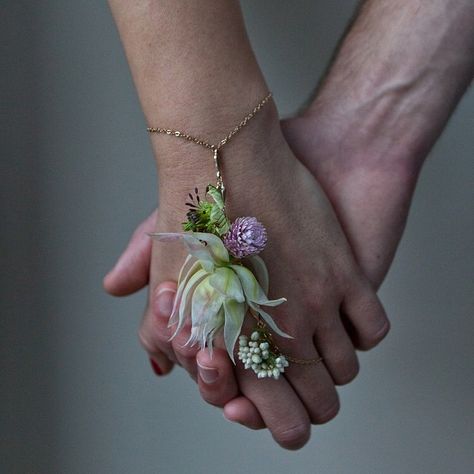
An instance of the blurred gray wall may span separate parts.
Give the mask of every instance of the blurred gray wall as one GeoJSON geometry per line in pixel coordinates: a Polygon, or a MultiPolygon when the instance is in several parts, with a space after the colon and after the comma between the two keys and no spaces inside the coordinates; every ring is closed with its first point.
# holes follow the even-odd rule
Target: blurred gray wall
{"type": "MultiPolygon", "coordinates": [[[[473,473],[474,419],[474,297],[473,284],[474,96],[471,90],[465,97],[423,170],[405,236],[381,295],[394,325],[389,338],[377,349],[361,356],[362,372],[355,382],[341,390],[343,411],[330,425],[314,428],[311,443],[298,453],[281,451],[266,432],[251,432],[225,421],[219,411],[202,403],[194,385],[180,369],[161,381],[154,377],[135,337],[146,294],[117,301],[101,291],[101,279],[123,247],[135,225],[155,206],[154,168],[144,122],[117,35],[105,2],[90,1],[72,2],[34,2],[2,1],[1,150],[1,329],[0,473],[213,473],[230,472],[356,474],[379,473],[473,473]]],[[[306,99],[323,70],[356,2],[352,1],[246,1],[242,2],[252,42],[283,116],[294,112],[306,99]]]]}

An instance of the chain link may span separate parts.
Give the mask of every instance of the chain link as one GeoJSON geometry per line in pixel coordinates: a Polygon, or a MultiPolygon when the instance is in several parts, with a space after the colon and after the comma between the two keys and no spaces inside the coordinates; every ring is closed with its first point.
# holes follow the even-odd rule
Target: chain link
{"type": "Polygon", "coordinates": [[[234,137],[241,129],[245,127],[248,123],[268,101],[271,97],[273,93],[269,92],[266,97],[259,102],[254,108],[238,125],[234,127],[230,133],[216,144],[212,144],[208,141],[198,137],[193,136],[179,130],[156,127],[148,127],[147,130],[150,133],[155,133],[164,134],[177,137],[194,143],[202,146],[212,151],[216,172],[216,187],[222,192],[223,196],[225,192],[225,188],[221,171],[219,165],[219,158],[218,151],[234,137]]]}
{"type": "Polygon", "coordinates": [[[179,130],[156,127],[148,127],[147,131],[151,133],[157,133],[169,135],[181,138],[192,142],[212,150],[218,150],[231,140],[241,129],[245,127],[248,123],[268,101],[271,97],[273,93],[269,92],[265,98],[258,104],[254,108],[230,133],[216,144],[212,144],[208,141],[188,134],[179,130]]]}

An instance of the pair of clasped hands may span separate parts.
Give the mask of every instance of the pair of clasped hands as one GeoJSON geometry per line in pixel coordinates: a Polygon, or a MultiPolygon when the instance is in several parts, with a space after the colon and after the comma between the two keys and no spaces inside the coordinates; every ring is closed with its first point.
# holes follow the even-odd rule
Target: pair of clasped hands
{"type": "MultiPolygon", "coordinates": [[[[309,365],[292,364],[278,380],[260,379],[238,361],[234,366],[220,343],[211,356],[207,349],[186,345],[190,330],[189,324],[172,340],[173,329],[168,324],[176,290],[176,278],[186,253],[179,245],[151,241],[148,232],[179,231],[186,209],[184,204],[188,192],[193,190],[198,179],[202,195],[206,182],[212,182],[213,175],[196,178],[196,173],[187,173],[184,167],[159,169],[160,184],[159,207],[135,231],[128,246],[104,281],[105,290],[116,296],[130,295],[149,284],[148,304],[138,335],[157,375],[165,375],[177,364],[183,367],[197,383],[202,397],[209,403],[223,409],[226,418],[252,429],[268,428],[278,444],[287,449],[299,449],[309,440],[311,424],[323,424],[334,418],[340,409],[336,386],[350,383],[359,372],[356,350],[369,350],[381,341],[389,330],[389,322],[376,292],[391,262],[404,225],[410,192],[410,180],[405,173],[364,157],[362,152],[344,156],[333,126],[325,130],[324,121],[315,114],[309,113],[280,122],[273,104],[235,138],[222,158],[225,179],[228,187],[227,212],[231,219],[241,216],[255,216],[267,227],[268,243],[262,255],[268,267],[270,278],[269,298],[287,297],[287,303],[271,310],[274,321],[294,339],[275,338],[282,352],[301,359],[324,358],[321,363],[309,365]]],[[[169,150],[179,145],[169,137],[152,137],[169,150]]],[[[248,316],[243,328],[243,334],[250,334],[256,322],[248,316]]],[[[200,153],[199,160],[207,159],[201,150],[185,143],[188,154],[200,153]]]]}

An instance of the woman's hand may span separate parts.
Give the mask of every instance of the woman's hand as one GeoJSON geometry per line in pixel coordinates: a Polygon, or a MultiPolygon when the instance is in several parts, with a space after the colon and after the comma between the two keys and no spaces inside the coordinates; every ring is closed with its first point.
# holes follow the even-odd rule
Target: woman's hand
{"type": "MultiPolygon", "coordinates": [[[[286,332],[294,336],[292,340],[278,339],[277,343],[284,352],[299,359],[312,359],[321,355],[324,359],[324,364],[310,365],[291,364],[283,380],[260,380],[237,364],[236,375],[241,392],[253,403],[278,442],[285,447],[299,447],[308,439],[310,422],[321,423],[333,418],[338,410],[338,400],[334,385],[346,383],[356,375],[358,366],[353,344],[345,329],[345,323],[354,329],[353,338],[357,347],[367,349],[378,343],[388,330],[388,322],[371,286],[356,265],[347,242],[328,202],[313,177],[293,156],[277,127],[268,128],[264,126],[252,131],[255,147],[249,147],[245,138],[225,154],[225,176],[230,189],[227,206],[230,216],[254,215],[266,225],[270,241],[263,255],[270,272],[270,297],[286,296],[289,301],[272,312],[277,324],[286,332]]],[[[167,326],[167,317],[159,317],[163,312],[156,302],[162,300],[164,287],[158,284],[175,277],[183,258],[181,248],[171,249],[168,244],[154,244],[152,255],[149,304],[140,333],[143,344],[152,355],[163,354],[184,366],[193,377],[197,376],[196,355],[199,349],[183,346],[190,334],[184,331],[170,342],[171,331],[167,326]]],[[[157,231],[177,231],[185,208],[182,203],[193,184],[188,178],[165,169],[166,177],[162,182],[160,194],[160,212],[157,225],[157,231]]],[[[236,385],[229,384],[224,399],[236,395],[236,385]]],[[[252,327],[250,319],[245,332],[250,332],[252,327]]]]}

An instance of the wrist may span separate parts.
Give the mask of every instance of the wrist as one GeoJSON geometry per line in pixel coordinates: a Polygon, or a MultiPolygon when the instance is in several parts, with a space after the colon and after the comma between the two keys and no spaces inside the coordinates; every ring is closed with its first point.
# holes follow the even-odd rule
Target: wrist
{"type": "MultiPolygon", "coordinates": [[[[219,167],[223,175],[224,183],[228,191],[235,189],[245,189],[246,183],[253,176],[260,176],[270,165],[275,166],[275,161],[280,161],[277,151],[286,145],[281,131],[277,109],[271,97],[247,123],[224,145],[218,151],[219,167]]],[[[155,154],[160,184],[160,200],[168,203],[178,198],[181,202],[188,193],[196,187],[203,193],[208,184],[216,184],[217,178],[212,149],[177,136],[153,132],[151,137],[155,154]]],[[[193,128],[179,131],[207,141],[213,145],[217,145],[247,116],[266,93],[246,107],[244,113],[234,111],[226,116],[226,129],[211,117],[204,117],[198,128],[203,132],[195,132],[193,128]],[[223,130],[218,135],[214,129],[223,130]],[[204,131],[206,125],[209,129],[204,131]],[[211,142],[210,136],[214,137],[211,142]]]]}
{"type": "Polygon", "coordinates": [[[426,122],[413,110],[410,104],[417,92],[408,87],[392,91],[387,83],[379,89],[357,96],[348,97],[340,95],[336,98],[322,92],[301,118],[320,148],[319,156],[324,154],[333,161],[339,161],[342,168],[353,166],[392,171],[397,170],[412,173],[420,169],[432,144],[431,131],[427,129],[426,122]]]}

